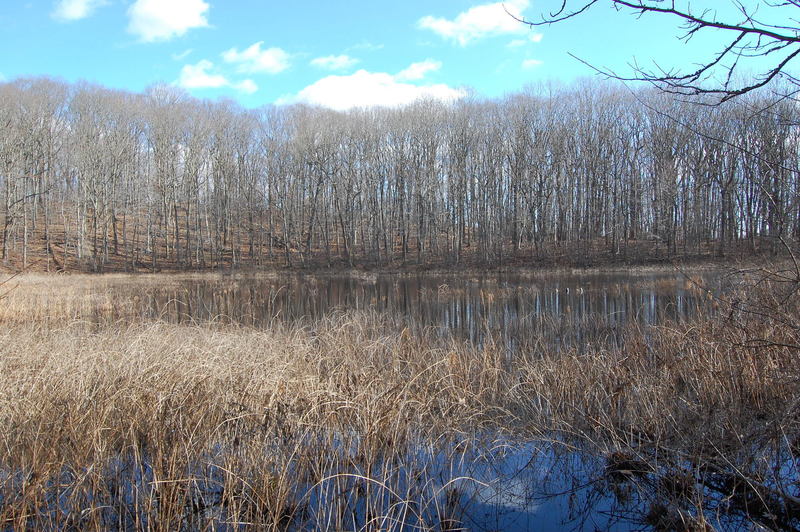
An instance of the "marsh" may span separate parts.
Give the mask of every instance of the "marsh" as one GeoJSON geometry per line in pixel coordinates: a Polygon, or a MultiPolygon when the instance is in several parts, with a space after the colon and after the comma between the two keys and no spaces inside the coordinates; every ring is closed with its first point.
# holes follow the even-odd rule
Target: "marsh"
{"type": "MultiPolygon", "coordinates": [[[[340,275],[26,276],[15,279],[2,304],[0,343],[0,415],[6,428],[0,438],[0,516],[4,528],[237,529],[543,529],[714,528],[733,529],[750,522],[786,528],[798,526],[796,453],[798,377],[792,345],[796,332],[787,320],[732,310],[729,278],[714,272],[653,271],[636,274],[581,272],[461,277],[449,275],[340,275]],[[755,330],[773,343],[753,349],[747,345],[755,330]]],[[[762,278],[746,292],[752,298],[776,297],[782,286],[765,291],[762,278]]],[[[780,311],[794,316],[797,303],[790,299],[780,311]]]]}

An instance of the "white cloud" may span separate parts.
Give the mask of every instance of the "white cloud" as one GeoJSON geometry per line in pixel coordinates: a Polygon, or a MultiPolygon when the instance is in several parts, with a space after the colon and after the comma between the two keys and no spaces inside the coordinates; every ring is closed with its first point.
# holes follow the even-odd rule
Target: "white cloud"
{"type": "Polygon", "coordinates": [[[178,61],[184,59],[188,56],[193,52],[193,49],[188,49],[180,53],[176,53],[171,56],[173,60],[178,61]]]}
{"type": "Polygon", "coordinates": [[[193,65],[185,65],[182,69],[177,84],[187,89],[220,88],[231,88],[247,94],[251,94],[257,91],[258,87],[253,80],[247,79],[240,82],[233,82],[221,74],[211,72],[214,67],[212,62],[204,59],[193,65]]]}
{"type": "Polygon", "coordinates": [[[455,101],[467,95],[465,90],[452,88],[444,84],[426,85],[417,85],[403,82],[397,76],[386,73],[373,73],[362,69],[348,76],[332,75],[321,79],[301,91],[296,95],[282,98],[276,103],[283,104],[300,102],[323,106],[337,110],[345,110],[358,107],[370,107],[374,106],[395,107],[409,104],[417,100],[426,98],[449,102],[455,101]]]}
{"type": "Polygon", "coordinates": [[[190,29],[208,26],[207,13],[211,5],[203,0],[136,0],[128,10],[129,22],[128,31],[137,36],[144,42],[164,41],[183,35],[190,29]]]}
{"type": "Polygon", "coordinates": [[[418,80],[423,79],[428,72],[432,72],[441,69],[442,63],[431,59],[427,59],[423,61],[411,64],[411,65],[397,74],[395,79],[405,81],[418,80]]]}
{"type": "Polygon", "coordinates": [[[366,41],[363,41],[359,43],[350,47],[349,46],[349,50],[361,50],[371,52],[380,50],[384,48],[384,44],[377,44],[366,41]]]}
{"type": "Polygon", "coordinates": [[[532,69],[542,65],[543,61],[542,60],[534,59],[526,59],[522,61],[522,65],[521,65],[523,69],[532,69]]]}
{"type": "Polygon", "coordinates": [[[82,19],[89,16],[98,8],[106,4],[107,0],[59,0],[52,13],[53,18],[63,21],[73,21],[82,19]]]}
{"type": "Polygon", "coordinates": [[[246,79],[242,81],[231,85],[236,89],[247,94],[252,94],[258,91],[258,86],[252,79],[246,79]]]}
{"type": "Polygon", "coordinates": [[[284,71],[290,66],[290,57],[288,53],[279,48],[273,47],[265,50],[261,50],[262,41],[254,44],[240,52],[236,48],[232,48],[222,54],[223,59],[229,63],[237,63],[239,72],[259,73],[264,72],[274,74],[284,71]]]}
{"type": "Polygon", "coordinates": [[[360,61],[347,55],[341,55],[335,56],[331,55],[329,56],[314,58],[310,63],[311,65],[328,70],[344,70],[352,67],[360,61]]]}
{"type": "Polygon", "coordinates": [[[224,76],[217,74],[211,74],[207,71],[213,68],[213,62],[206,60],[202,60],[194,65],[186,65],[182,68],[179,80],[179,84],[183,87],[188,89],[197,88],[216,88],[228,86],[229,82],[224,76]]]}
{"type": "Polygon", "coordinates": [[[504,2],[499,2],[479,5],[459,14],[452,20],[430,16],[425,16],[418,21],[418,27],[432,31],[444,38],[453,40],[463,46],[487,36],[506,34],[519,34],[529,30],[530,28],[512,17],[522,18],[522,12],[529,6],[529,0],[511,0],[504,2]]]}
{"type": "Polygon", "coordinates": [[[542,33],[532,33],[526,38],[512,40],[507,46],[511,48],[524,46],[530,43],[537,43],[541,42],[544,36],[542,33]]]}

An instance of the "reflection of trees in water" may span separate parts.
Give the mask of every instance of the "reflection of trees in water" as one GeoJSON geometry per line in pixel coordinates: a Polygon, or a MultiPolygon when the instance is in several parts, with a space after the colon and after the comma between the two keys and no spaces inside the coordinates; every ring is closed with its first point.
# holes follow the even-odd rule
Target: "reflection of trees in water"
{"type": "Polygon", "coordinates": [[[708,307],[705,297],[678,276],[554,276],[530,279],[513,277],[480,279],[464,277],[418,276],[378,276],[374,278],[294,276],[270,280],[241,278],[228,280],[190,281],[162,288],[157,286],[145,290],[138,311],[147,317],[179,322],[230,322],[259,327],[267,326],[275,320],[291,323],[298,321],[311,322],[338,311],[366,311],[392,315],[393,319],[405,322],[403,326],[428,335],[433,327],[437,336],[453,336],[479,344],[487,340],[504,343],[514,348],[518,346],[530,347],[531,342],[546,339],[548,346],[570,347],[600,340],[618,346],[626,328],[636,324],[654,324],[693,317],[708,307]]]}

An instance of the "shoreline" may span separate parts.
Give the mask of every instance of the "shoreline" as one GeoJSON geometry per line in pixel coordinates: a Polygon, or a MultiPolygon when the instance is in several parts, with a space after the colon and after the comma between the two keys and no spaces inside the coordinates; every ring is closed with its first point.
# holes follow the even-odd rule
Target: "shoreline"
{"type": "Polygon", "coordinates": [[[126,272],[117,271],[99,272],[84,271],[50,272],[37,270],[27,271],[15,271],[7,267],[0,267],[0,275],[6,276],[8,280],[40,277],[97,278],[131,278],[166,277],[174,279],[209,278],[247,278],[297,276],[320,277],[370,277],[393,276],[405,277],[422,276],[426,277],[475,276],[511,276],[530,277],[554,275],[590,275],[623,274],[635,275],[677,273],[685,272],[696,273],[714,271],[726,271],[759,270],[768,265],[781,267],[790,265],[791,261],[786,257],[773,257],[768,260],[757,260],[756,256],[739,260],[714,259],[666,262],[635,262],[620,264],[598,264],[576,266],[540,265],[512,265],[477,267],[473,265],[445,266],[419,266],[381,267],[337,266],[277,267],[273,265],[260,267],[247,265],[235,268],[195,269],[190,270],[168,269],[152,272],[148,271],[126,272]]]}

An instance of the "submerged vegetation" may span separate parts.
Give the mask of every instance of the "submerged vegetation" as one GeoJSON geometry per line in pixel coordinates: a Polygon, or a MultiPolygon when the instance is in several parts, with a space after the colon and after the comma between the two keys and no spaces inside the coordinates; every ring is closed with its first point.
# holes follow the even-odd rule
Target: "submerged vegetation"
{"type": "Polygon", "coordinates": [[[534,338],[511,349],[500,339],[488,338],[479,345],[436,334],[414,333],[403,318],[369,312],[344,312],[294,325],[276,321],[261,329],[212,322],[184,325],[146,319],[105,322],[82,320],[64,285],[55,289],[66,300],[37,316],[36,278],[22,278],[4,301],[0,338],[0,528],[164,530],[218,528],[437,530],[510,527],[521,514],[570,527],[620,525],[619,519],[658,530],[738,529],[745,522],[780,529],[800,529],[800,373],[796,359],[800,338],[795,272],[760,273],[720,301],[719,313],[680,323],[627,327],[622,347],[601,344],[555,350],[534,338]],[[569,496],[569,510],[556,517],[535,513],[535,508],[569,496]]]}

